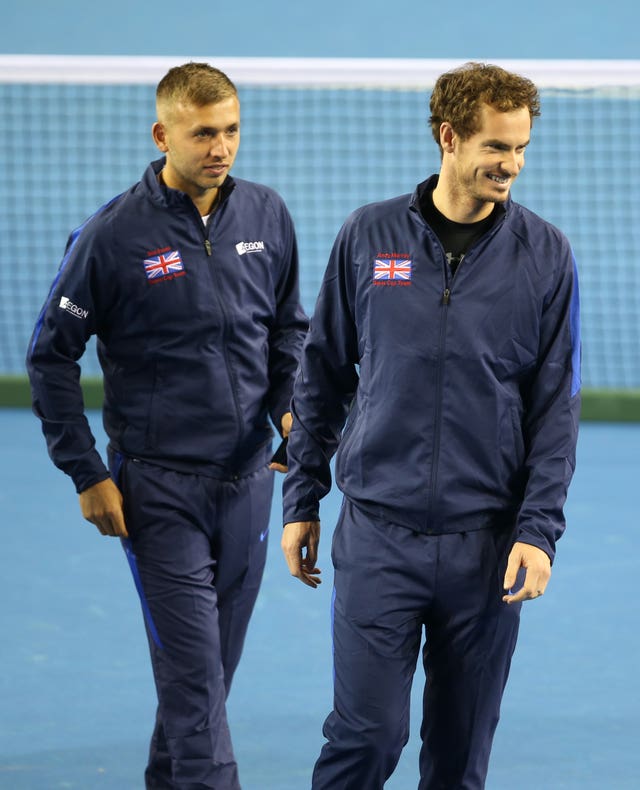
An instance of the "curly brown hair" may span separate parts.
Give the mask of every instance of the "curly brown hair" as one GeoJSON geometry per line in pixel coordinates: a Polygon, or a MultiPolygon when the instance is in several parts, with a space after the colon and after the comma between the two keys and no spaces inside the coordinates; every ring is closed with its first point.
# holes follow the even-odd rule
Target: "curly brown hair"
{"type": "Polygon", "coordinates": [[[479,130],[479,112],[482,105],[487,104],[501,112],[509,112],[527,106],[532,120],[540,114],[540,99],[538,89],[531,80],[494,65],[475,62],[470,62],[443,74],[436,81],[430,100],[431,115],[429,121],[435,141],[440,148],[440,127],[443,122],[448,122],[462,139],[467,139],[479,130]]]}

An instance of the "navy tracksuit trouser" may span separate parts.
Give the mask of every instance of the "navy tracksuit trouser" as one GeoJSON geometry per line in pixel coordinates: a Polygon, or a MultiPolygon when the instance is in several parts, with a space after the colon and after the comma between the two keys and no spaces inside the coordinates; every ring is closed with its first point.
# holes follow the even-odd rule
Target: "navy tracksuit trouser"
{"type": "Polygon", "coordinates": [[[123,543],[142,603],[158,699],[158,708],[145,777],[147,790],[204,790],[239,790],[240,784],[226,716],[226,700],[243,647],[249,621],[258,593],[266,558],[267,538],[274,474],[266,465],[250,476],[229,482],[169,470],[137,460],[116,458],[113,466],[122,492],[129,538],[123,543]]]}
{"type": "Polygon", "coordinates": [[[483,530],[430,536],[372,518],[346,500],[333,536],[332,552],[335,580],[332,619],[334,655],[334,707],[323,727],[326,742],[313,771],[313,790],[380,790],[395,768],[409,736],[410,692],[424,628],[426,635],[423,656],[425,674],[419,790],[481,790],[484,786],[492,741],[517,636],[521,604],[504,604],[502,584],[513,536],[512,530],[483,530]]]}

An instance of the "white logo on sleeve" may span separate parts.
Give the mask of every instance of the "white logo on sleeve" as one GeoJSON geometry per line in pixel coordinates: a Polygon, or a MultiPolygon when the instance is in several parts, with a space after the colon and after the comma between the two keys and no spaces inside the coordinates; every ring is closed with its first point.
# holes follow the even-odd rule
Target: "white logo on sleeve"
{"type": "Polygon", "coordinates": [[[245,241],[244,242],[240,242],[235,245],[236,250],[240,256],[246,253],[264,251],[265,245],[263,241],[253,241],[249,242],[245,241]]]}
{"type": "Polygon", "coordinates": [[[74,304],[68,297],[62,296],[59,303],[59,308],[64,310],[74,316],[80,319],[85,319],[89,316],[89,311],[74,304]]]}

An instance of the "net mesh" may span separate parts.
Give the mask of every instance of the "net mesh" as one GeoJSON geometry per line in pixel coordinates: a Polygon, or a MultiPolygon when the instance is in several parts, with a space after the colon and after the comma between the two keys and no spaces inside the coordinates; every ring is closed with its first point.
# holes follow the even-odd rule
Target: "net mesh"
{"type": "MultiPolygon", "coordinates": [[[[0,80],[0,122],[2,189],[0,193],[1,279],[0,374],[21,374],[30,333],[60,261],[69,232],[106,201],[139,179],[147,163],[159,155],[149,137],[154,118],[154,84],[88,84],[0,80]]],[[[535,124],[525,170],[513,189],[513,197],[565,231],[573,245],[580,269],[583,335],[583,386],[599,388],[640,388],[640,263],[634,254],[640,247],[640,78],[637,85],[542,89],[542,115],[535,124]]],[[[311,312],[333,240],[347,214],[359,205],[413,190],[416,184],[439,167],[439,155],[427,124],[429,89],[382,87],[327,87],[256,84],[238,84],[242,108],[242,142],[233,174],[271,185],[284,197],[295,220],[300,249],[302,302],[311,312]]],[[[86,354],[82,371],[91,375],[100,372],[94,354],[86,354]]]]}

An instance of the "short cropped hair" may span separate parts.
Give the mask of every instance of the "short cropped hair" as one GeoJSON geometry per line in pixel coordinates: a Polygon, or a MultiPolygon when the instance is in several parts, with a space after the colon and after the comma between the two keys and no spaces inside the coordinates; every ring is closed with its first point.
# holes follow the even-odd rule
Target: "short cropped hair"
{"type": "Polygon", "coordinates": [[[156,105],[160,115],[160,109],[179,103],[192,104],[199,107],[220,102],[233,96],[237,96],[237,90],[233,82],[221,71],[205,63],[190,62],[185,64],[171,68],[158,84],[156,91],[156,105]]]}
{"type": "Polygon", "coordinates": [[[540,115],[540,99],[538,89],[531,80],[494,65],[474,62],[470,62],[443,74],[436,81],[430,100],[431,115],[429,121],[435,141],[440,148],[440,127],[443,122],[448,122],[461,139],[467,139],[479,130],[481,108],[484,103],[501,112],[508,112],[526,107],[529,111],[531,119],[540,115]]]}

